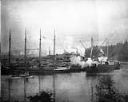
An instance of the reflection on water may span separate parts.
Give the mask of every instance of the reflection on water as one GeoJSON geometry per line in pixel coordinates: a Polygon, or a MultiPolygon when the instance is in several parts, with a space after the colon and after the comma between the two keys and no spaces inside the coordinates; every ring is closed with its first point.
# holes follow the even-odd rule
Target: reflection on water
{"type": "Polygon", "coordinates": [[[118,95],[118,90],[113,86],[114,82],[110,76],[103,76],[99,78],[99,82],[97,86],[96,85],[96,90],[97,94],[95,95],[97,95],[97,99],[98,101],[96,102],[112,102],[110,101],[115,102],[120,102],[120,98],[121,100],[120,95],[119,93],[118,95]]]}
{"type": "MultiPolygon", "coordinates": [[[[127,66],[121,66],[123,67],[119,70],[111,73],[100,74],[96,76],[86,76],[86,72],[78,73],[58,74],[55,75],[55,80],[56,98],[56,102],[110,102],[126,102],[126,101],[128,98],[128,71],[127,66]]],[[[37,95],[39,92],[40,91],[51,91],[52,93],[53,87],[53,76],[51,75],[44,75],[46,76],[41,75],[39,76],[35,76],[32,78],[17,78],[9,79],[9,77],[7,76],[2,76],[2,90],[1,94],[2,96],[2,100],[11,100],[12,102],[17,100],[18,101],[22,102],[25,101],[29,101],[29,98],[26,97],[37,95]]]]}

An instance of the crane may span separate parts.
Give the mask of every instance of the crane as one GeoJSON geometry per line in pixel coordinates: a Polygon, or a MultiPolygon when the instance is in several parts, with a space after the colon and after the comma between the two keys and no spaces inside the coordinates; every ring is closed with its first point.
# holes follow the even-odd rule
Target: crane
{"type": "Polygon", "coordinates": [[[84,49],[86,49],[86,48],[82,41],[80,39],[80,42],[84,49]]]}
{"type": "MultiPolygon", "coordinates": [[[[86,53],[86,48],[82,41],[80,40],[81,45],[82,45],[85,50],[86,53]]],[[[84,54],[85,54],[85,53],[84,52],[84,54]]]]}

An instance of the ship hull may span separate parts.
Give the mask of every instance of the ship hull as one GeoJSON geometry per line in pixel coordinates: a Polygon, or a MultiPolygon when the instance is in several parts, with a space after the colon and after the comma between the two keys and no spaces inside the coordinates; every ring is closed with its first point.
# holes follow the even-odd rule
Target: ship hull
{"type": "Polygon", "coordinates": [[[91,67],[89,67],[86,69],[86,73],[91,73],[89,74],[93,73],[91,74],[98,73],[105,73],[112,72],[112,71],[120,69],[120,65],[118,64],[111,65],[105,64],[99,64],[99,65],[91,67]]]}

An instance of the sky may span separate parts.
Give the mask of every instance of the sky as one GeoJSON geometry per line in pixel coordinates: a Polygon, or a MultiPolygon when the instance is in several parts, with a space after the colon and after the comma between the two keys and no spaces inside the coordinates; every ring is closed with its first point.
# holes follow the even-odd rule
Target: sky
{"type": "Polygon", "coordinates": [[[48,50],[50,49],[52,53],[53,47],[53,39],[54,31],[55,29],[56,41],[56,53],[63,53],[64,51],[65,50],[69,52],[76,51],[78,48],[79,52],[84,53],[84,49],[80,42],[80,40],[82,41],[85,46],[86,47],[90,47],[90,41],[92,36],[95,44],[102,44],[102,43],[105,39],[109,39],[109,42],[112,44],[119,42],[121,42],[128,39],[128,0],[2,0],[1,5],[1,44],[2,52],[8,52],[8,40],[9,30],[11,30],[12,36],[12,49],[15,50],[19,50],[23,51],[24,49],[24,40],[25,30],[26,28],[27,36],[27,48],[30,49],[34,49],[39,48],[39,40],[40,30],[41,28],[42,38],[42,53],[44,54],[48,54],[48,50]]]}

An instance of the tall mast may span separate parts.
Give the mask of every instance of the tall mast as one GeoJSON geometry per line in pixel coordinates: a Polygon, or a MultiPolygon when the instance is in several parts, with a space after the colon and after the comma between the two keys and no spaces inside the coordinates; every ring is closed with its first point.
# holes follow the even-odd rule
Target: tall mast
{"type": "MultiPolygon", "coordinates": [[[[54,44],[53,51],[53,55],[55,56],[55,43],[56,45],[55,41],[56,39],[55,32],[55,28],[54,31],[54,42],[53,40],[54,44]]],[[[53,58],[55,59],[55,57],[53,58]]]]}
{"type": "Polygon", "coordinates": [[[9,67],[11,63],[11,29],[9,32],[9,67]]]}
{"type": "Polygon", "coordinates": [[[107,59],[109,56],[109,41],[107,41],[107,59]]]}
{"type": "Polygon", "coordinates": [[[24,52],[24,56],[25,66],[26,68],[26,55],[27,51],[26,53],[27,47],[26,42],[27,44],[26,32],[26,28],[25,30],[25,45],[24,52]]]}
{"type": "MultiPolygon", "coordinates": [[[[54,70],[56,66],[55,61],[56,61],[55,50],[55,46],[56,42],[55,44],[56,39],[55,32],[55,28],[54,31],[54,35],[53,44],[54,42],[53,50],[54,60],[53,64],[54,62],[54,69],[52,70],[54,70]]],[[[52,102],[55,102],[55,92],[56,94],[55,89],[55,73],[53,71],[53,97],[54,101],[52,102]]]]}
{"type": "Polygon", "coordinates": [[[92,54],[93,48],[93,37],[91,37],[91,49],[90,58],[92,58],[92,54]]]}
{"type": "MultiPolygon", "coordinates": [[[[39,70],[41,66],[41,27],[40,29],[40,33],[39,46],[39,70]]],[[[40,74],[39,77],[39,94],[40,92],[40,88],[41,90],[40,85],[40,74]]]]}
{"type": "MultiPolygon", "coordinates": [[[[27,41],[26,32],[26,27],[25,30],[25,39],[23,40],[25,40],[24,53],[24,57],[25,69],[25,71],[27,66],[26,65],[27,52],[27,43],[26,45],[27,41]]],[[[24,80],[24,102],[26,102],[26,86],[25,77],[24,80]]]]}
{"type": "Polygon", "coordinates": [[[40,35],[39,48],[39,67],[40,69],[41,61],[41,28],[40,31],[40,35]]]}

